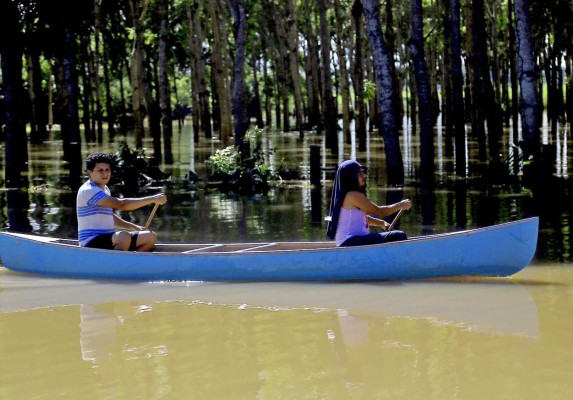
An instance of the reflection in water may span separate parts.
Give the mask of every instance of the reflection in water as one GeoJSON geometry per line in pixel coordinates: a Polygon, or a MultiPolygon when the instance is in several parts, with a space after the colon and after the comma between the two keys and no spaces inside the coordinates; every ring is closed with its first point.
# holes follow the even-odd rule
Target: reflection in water
{"type": "MultiPolygon", "coordinates": [[[[521,335],[535,337],[539,332],[536,307],[527,289],[507,279],[478,278],[412,282],[326,283],[222,283],[176,282],[134,283],[127,284],[44,278],[40,283],[36,277],[6,271],[0,278],[0,287],[11,289],[0,293],[0,312],[24,311],[36,308],[94,304],[142,299],[153,301],[182,300],[194,303],[215,304],[223,306],[242,305],[265,308],[331,310],[345,310],[352,315],[366,313],[373,317],[400,317],[431,318],[439,323],[461,325],[484,332],[521,335]]],[[[87,324],[101,315],[91,308],[82,309],[87,324]]]]}
{"type": "Polygon", "coordinates": [[[98,311],[96,307],[92,305],[81,304],[79,309],[80,319],[80,344],[82,359],[86,361],[96,362],[111,358],[112,348],[117,344],[116,329],[118,321],[116,317],[104,312],[98,311]]]}
{"type": "Polygon", "coordinates": [[[528,269],[514,279],[439,280],[430,282],[306,284],[215,284],[195,282],[127,284],[42,278],[0,271],[0,294],[0,398],[158,399],[163,398],[240,399],[310,398],[347,399],[393,398],[428,399],[461,398],[534,398],[545,392],[544,398],[558,398],[550,393],[567,393],[573,389],[568,368],[573,352],[567,344],[571,338],[571,270],[545,267],[528,269]],[[543,362],[544,368],[530,367],[543,362]]]}
{"type": "Polygon", "coordinates": [[[28,217],[28,212],[30,204],[29,196],[27,192],[16,190],[8,190],[6,193],[7,198],[8,220],[8,230],[14,232],[31,232],[32,230],[28,217]]]}

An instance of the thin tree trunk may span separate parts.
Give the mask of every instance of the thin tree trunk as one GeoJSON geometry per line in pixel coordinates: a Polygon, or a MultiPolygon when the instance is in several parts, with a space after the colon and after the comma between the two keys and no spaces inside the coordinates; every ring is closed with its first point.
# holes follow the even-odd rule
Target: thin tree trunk
{"type": "MultiPolygon", "coordinates": [[[[386,30],[384,35],[387,51],[391,58],[393,58],[396,51],[396,35],[394,19],[394,0],[385,0],[385,14],[386,30]]],[[[395,65],[392,61],[390,65],[391,75],[393,81],[393,85],[396,90],[394,90],[394,95],[395,97],[394,102],[396,109],[396,120],[400,120],[403,114],[402,97],[399,87],[400,87],[395,65]]]]}
{"type": "MultiPolygon", "coordinates": [[[[511,107],[512,125],[513,129],[512,133],[513,137],[513,143],[517,145],[519,138],[519,123],[518,82],[516,64],[516,43],[514,23],[514,13],[513,2],[512,0],[508,0],[508,14],[509,52],[509,64],[511,84],[511,107]]],[[[515,161],[517,162],[517,157],[514,157],[515,161]]]]}
{"type": "Polygon", "coordinates": [[[432,103],[430,84],[424,52],[423,17],[422,0],[411,0],[411,12],[412,38],[408,41],[410,52],[413,58],[418,98],[418,105],[420,116],[420,175],[423,183],[432,183],[434,179],[434,145],[432,103]]]}
{"type": "Polygon", "coordinates": [[[10,188],[19,188],[21,184],[21,173],[27,159],[27,144],[26,135],[22,112],[23,96],[22,61],[23,51],[21,47],[19,19],[18,12],[15,5],[10,2],[1,2],[0,7],[0,33],[3,38],[10,37],[12,40],[0,42],[0,50],[3,90],[3,99],[5,110],[5,128],[6,136],[5,159],[5,187],[10,188]]]}
{"type": "Polygon", "coordinates": [[[224,146],[228,146],[233,131],[232,110],[229,92],[229,85],[227,80],[229,75],[229,70],[227,60],[227,34],[224,20],[223,19],[223,8],[220,3],[220,0],[209,0],[209,9],[211,16],[213,31],[212,62],[212,74],[215,81],[218,108],[219,108],[220,121],[219,126],[221,141],[224,146]]]}
{"type": "MultiPolygon", "coordinates": [[[[171,94],[168,75],[168,69],[169,59],[167,38],[169,34],[169,0],[159,0],[160,31],[159,42],[159,101],[161,112],[161,124],[163,136],[163,145],[164,159],[166,164],[173,164],[172,141],[172,119],[171,94]]],[[[161,160],[161,153],[157,154],[154,153],[154,157],[159,163],[161,160]]]]}
{"type": "Polygon", "coordinates": [[[104,78],[106,98],[106,109],[108,129],[109,133],[110,141],[113,141],[115,134],[115,128],[114,123],[116,119],[116,113],[113,107],[112,101],[111,88],[111,83],[109,67],[109,61],[107,55],[107,51],[104,50],[103,57],[103,62],[104,78]]]}
{"type": "Polygon", "coordinates": [[[342,108],[343,134],[349,144],[351,140],[350,123],[350,98],[347,67],[346,64],[346,48],[345,44],[346,40],[344,21],[346,21],[348,16],[345,14],[343,16],[339,0],[335,0],[334,4],[336,31],[336,40],[340,82],[342,108]]]}
{"type": "Polygon", "coordinates": [[[306,54],[307,54],[305,67],[306,77],[306,86],[308,110],[308,125],[312,128],[316,128],[319,134],[322,130],[322,122],[320,116],[320,79],[318,55],[319,53],[318,44],[316,38],[317,36],[313,29],[312,17],[313,13],[311,12],[312,2],[305,3],[304,15],[307,20],[303,24],[304,34],[306,39],[307,49],[306,54]]]}
{"type": "Polygon", "coordinates": [[[84,136],[87,143],[96,143],[95,129],[92,127],[93,103],[93,81],[90,75],[94,74],[93,65],[89,47],[90,38],[81,36],[79,41],[81,58],[86,62],[87,68],[81,68],[80,71],[82,83],[82,91],[78,91],[78,98],[81,99],[83,111],[81,120],[84,127],[84,136]]]}
{"type": "Polygon", "coordinates": [[[354,24],[355,33],[354,58],[354,79],[355,105],[355,129],[358,140],[358,145],[359,151],[366,151],[366,132],[366,102],[364,96],[364,80],[363,57],[363,48],[364,26],[362,18],[362,5],[360,0],[355,0],[352,7],[352,13],[354,24]]]}
{"type": "Polygon", "coordinates": [[[247,22],[246,17],[244,0],[227,0],[234,20],[233,29],[235,40],[235,46],[236,56],[234,68],[234,81],[233,104],[232,108],[234,120],[234,124],[235,146],[241,149],[241,154],[244,159],[250,156],[248,147],[248,143],[243,140],[248,128],[248,121],[244,83],[244,76],[246,29],[247,22]]]}
{"type": "Polygon", "coordinates": [[[332,154],[338,154],[338,140],[336,118],[336,111],[335,102],[332,93],[332,86],[330,48],[330,35],[328,23],[326,15],[327,9],[327,5],[326,0],[319,0],[318,4],[318,8],[320,19],[320,32],[321,42],[320,46],[321,54],[321,64],[323,88],[323,114],[325,131],[326,147],[331,149],[332,154]]]}
{"type": "Polygon", "coordinates": [[[265,56],[265,53],[263,53],[263,61],[262,65],[263,71],[263,87],[264,99],[265,121],[265,126],[272,126],[272,109],[271,104],[272,90],[272,86],[270,83],[270,79],[268,74],[267,65],[268,61],[265,56]]]}
{"type": "Polygon", "coordinates": [[[299,50],[298,35],[298,28],[296,11],[295,0],[288,0],[288,14],[287,23],[288,27],[289,59],[290,73],[292,80],[294,98],[296,129],[298,129],[300,137],[303,137],[304,116],[303,111],[303,102],[300,78],[298,54],[299,50]]]}
{"type": "Polygon", "coordinates": [[[75,62],[76,58],[75,43],[75,38],[73,33],[70,28],[64,28],[64,34],[65,52],[63,64],[64,78],[67,96],[67,119],[69,123],[69,150],[66,158],[70,164],[70,178],[72,182],[76,182],[81,175],[81,144],[80,125],[78,105],[78,88],[77,79],[75,74],[76,66],[75,62]]]}
{"type": "Polygon", "coordinates": [[[452,72],[452,102],[453,122],[455,142],[455,153],[456,175],[462,177],[466,177],[466,141],[465,118],[463,87],[463,81],[461,53],[460,10],[460,0],[451,0],[451,40],[452,72]]]}
{"type": "Polygon", "coordinates": [[[280,9],[280,4],[277,4],[273,1],[269,1],[268,5],[272,11],[273,19],[271,23],[274,33],[273,37],[274,41],[273,48],[276,50],[272,53],[275,57],[276,73],[275,77],[277,87],[276,93],[281,96],[276,99],[276,111],[277,127],[282,127],[284,131],[291,131],[289,116],[290,111],[289,98],[289,60],[288,37],[286,29],[284,25],[284,19],[283,14],[280,9]]]}
{"type": "MultiPolygon", "coordinates": [[[[193,104],[193,112],[197,117],[200,127],[204,132],[205,138],[210,139],[212,135],[211,114],[209,104],[209,99],[210,95],[208,90],[206,74],[206,65],[205,58],[202,51],[202,44],[204,40],[201,24],[201,19],[202,1],[195,0],[188,3],[188,9],[190,29],[190,50],[192,67],[193,87],[193,95],[195,99],[195,104],[193,104]]],[[[197,131],[195,134],[198,140],[199,134],[197,131]]],[[[196,127],[194,130],[199,131],[196,127]]]]}
{"type": "Polygon", "coordinates": [[[444,50],[443,71],[442,75],[443,79],[443,85],[442,108],[443,114],[442,123],[445,127],[445,155],[450,158],[453,154],[454,122],[453,108],[452,71],[452,27],[451,4],[451,0],[443,0],[443,30],[444,50]]]}
{"type": "Polygon", "coordinates": [[[103,111],[102,103],[100,74],[99,74],[101,63],[101,51],[100,47],[101,27],[101,5],[103,0],[94,0],[94,46],[93,59],[94,73],[92,77],[93,80],[95,100],[95,115],[97,127],[97,139],[98,143],[103,143],[103,111]]]}
{"type": "Polygon", "coordinates": [[[253,61],[252,69],[253,73],[253,103],[252,105],[254,116],[256,120],[256,126],[261,129],[265,126],[263,119],[261,104],[260,86],[259,79],[259,61],[256,57],[252,57],[253,61]]]}
{"type": "Polygon", "coordinates": [[[28,92],[30,103],[30,141],[34,144],[40,144],[46,139],[47,133],[46,129],[45,106],[46,106],[42,89],[41,84],[42,79],[39,58],[39,54],[34,48],[31,55],[29,52],[25,57],[26,61],[28,84],[28,92]]]}
{"type": "Polygon", "coordinates": [[[377,86],[379,108],[381,117],[380,122],[380,127],[384,141],[387,161],[388,183],[394,185],[399,185],[404,183],[404,169],[398,136],[398,125],[396,119],[396,110],[394,90],[395,90],[392,78],[392,71],[391,64],[393,61],[386,47],[383,36],[380,21],[379,6],[377,0],[362,0],[363,8],[370,45],[372,53],[377,86]]]}
{"type": "Polygon", "coordinates": [[[134,35],[132,48],[130,69],[132,92],[132,103],[134,122],[134,128],[135,144],[136,148],[143,148],[144,125],[145,101],[144,85],[143,54],[143,23],[149,2],[149,0],[145,0],[141,11],[137,5],[137,0],[130,0],[129,3],[132,22],[134,29],[134,35]]]}
{"type": "Polygon", "coordinates": [[[524,155],[526,158],[530,156],[535,156],[539,154],[540,136],[539,104],[538,100],[537,85],[538,74],[536,67],[531,38],[531,27],[529,11],[529,0],[514,0],[516,28],[517,58],[517,64],[518,78],[520,85],[520,108],[524,155]]]}

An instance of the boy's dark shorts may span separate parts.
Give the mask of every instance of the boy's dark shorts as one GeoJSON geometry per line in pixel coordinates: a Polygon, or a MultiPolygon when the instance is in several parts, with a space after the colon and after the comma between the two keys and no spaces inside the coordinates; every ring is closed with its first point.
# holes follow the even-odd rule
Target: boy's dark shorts
{"type": "MultiPolygon", "coordinates": [[[[112,239],[113,233],[107,233],[103,234],[97,236],[87,243],[85,247],[114,250],[112,239]]],[[[129,232],[131,236],[131,240],[129,248],[129,251],[135,251],[136,249],[137,239],[139,231],[135,231],[133,232],[129,232]]]]}

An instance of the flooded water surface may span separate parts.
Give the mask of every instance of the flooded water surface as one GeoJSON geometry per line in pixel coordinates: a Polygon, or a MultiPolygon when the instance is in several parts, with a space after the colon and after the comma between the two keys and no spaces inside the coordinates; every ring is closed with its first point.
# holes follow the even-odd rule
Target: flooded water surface
{"type": "Polygon", "coordinates": [[[165,283],[117,283],[37,278],[2,270],[0,278],[0,399],[175,399],[186,398],[209,399],[364,399],[379,398],[446,399],[454,398],[563,399],[573,392],[573,348],[569,345],[573,339],[573,269],[569,266],[533,265],[509,279],[455,279],[426,282],[368,283],[260,283],[222,284],[191,282],[165,283]]]}
{"type": "MultiPolygon", "coordinates": [[[[162,241],[195,242],[323,240],[333,166],[352,155],[368,167],[369,197],[382,204],[406,197],[413,199],[413,209],[400,217],[400,228],[412,236],[478,227],[535,215],[540,216],[540,238],[534,262],[512,278],[463,278],[422,281],[350,283],[298,283],[120,282],[49,278],[16,273],[0,267],[0,399],[448,399],[564,399],[573,396],[573,262],[571,252],[571,204],[546,202],[529,190],[508,185],[462,185],[448,173],[450,160],[440,157],[438,186],[430,194],[412,183],[398,189],[386,187],[381,139],[372,138],[364,155],[346,147],[333,157],[322,149],[322,188],[312,189],[308,183],[309,145],[324,146],[318,136],[308,136],[302,141],[295,135],[271,135],[262,143],[275,169],[283,162],[300,169],[301,180],[274,185],[267,194],[243,197],[184,183],[189,169],[204,176],[204,160],[213,151],[211,143],[192,144],[188,130],[177,136],[176,162],[170,172],[174,183],[145,189],[149,192],[166,191],[170,202],[159,210],[151,225],[162,241]]],[[[65,238],[76,237],[74,194],[66,185],[65,169],[57,139],[31,150],[29,191],[1,191],[0,228],[65,238]]],[[[415,179],[415,149],[405,158],[410,183],[415,179]]],[[[151,211],[146,209],[122,215],[142,224],[151,211]]],[[[117,144],[97,146],[98,150],[115,151],[117,144]]],[[[85,155],[94,150],[94,146],[85,146],[85,155]]]]}

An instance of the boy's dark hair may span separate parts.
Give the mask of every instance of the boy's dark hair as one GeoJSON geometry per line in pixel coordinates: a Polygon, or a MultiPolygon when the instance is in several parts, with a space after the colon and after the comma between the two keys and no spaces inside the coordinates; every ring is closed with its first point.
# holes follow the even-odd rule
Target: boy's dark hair
{"type": "Polygon", "coordinates": [[[106,163],[112,166],[114,161],[112,156],[111,155],[106,153],[97,152],[91,154],[87,157],[85,161],[86,169],[92,171],[96,164],[99,163],[106,163]]]}

